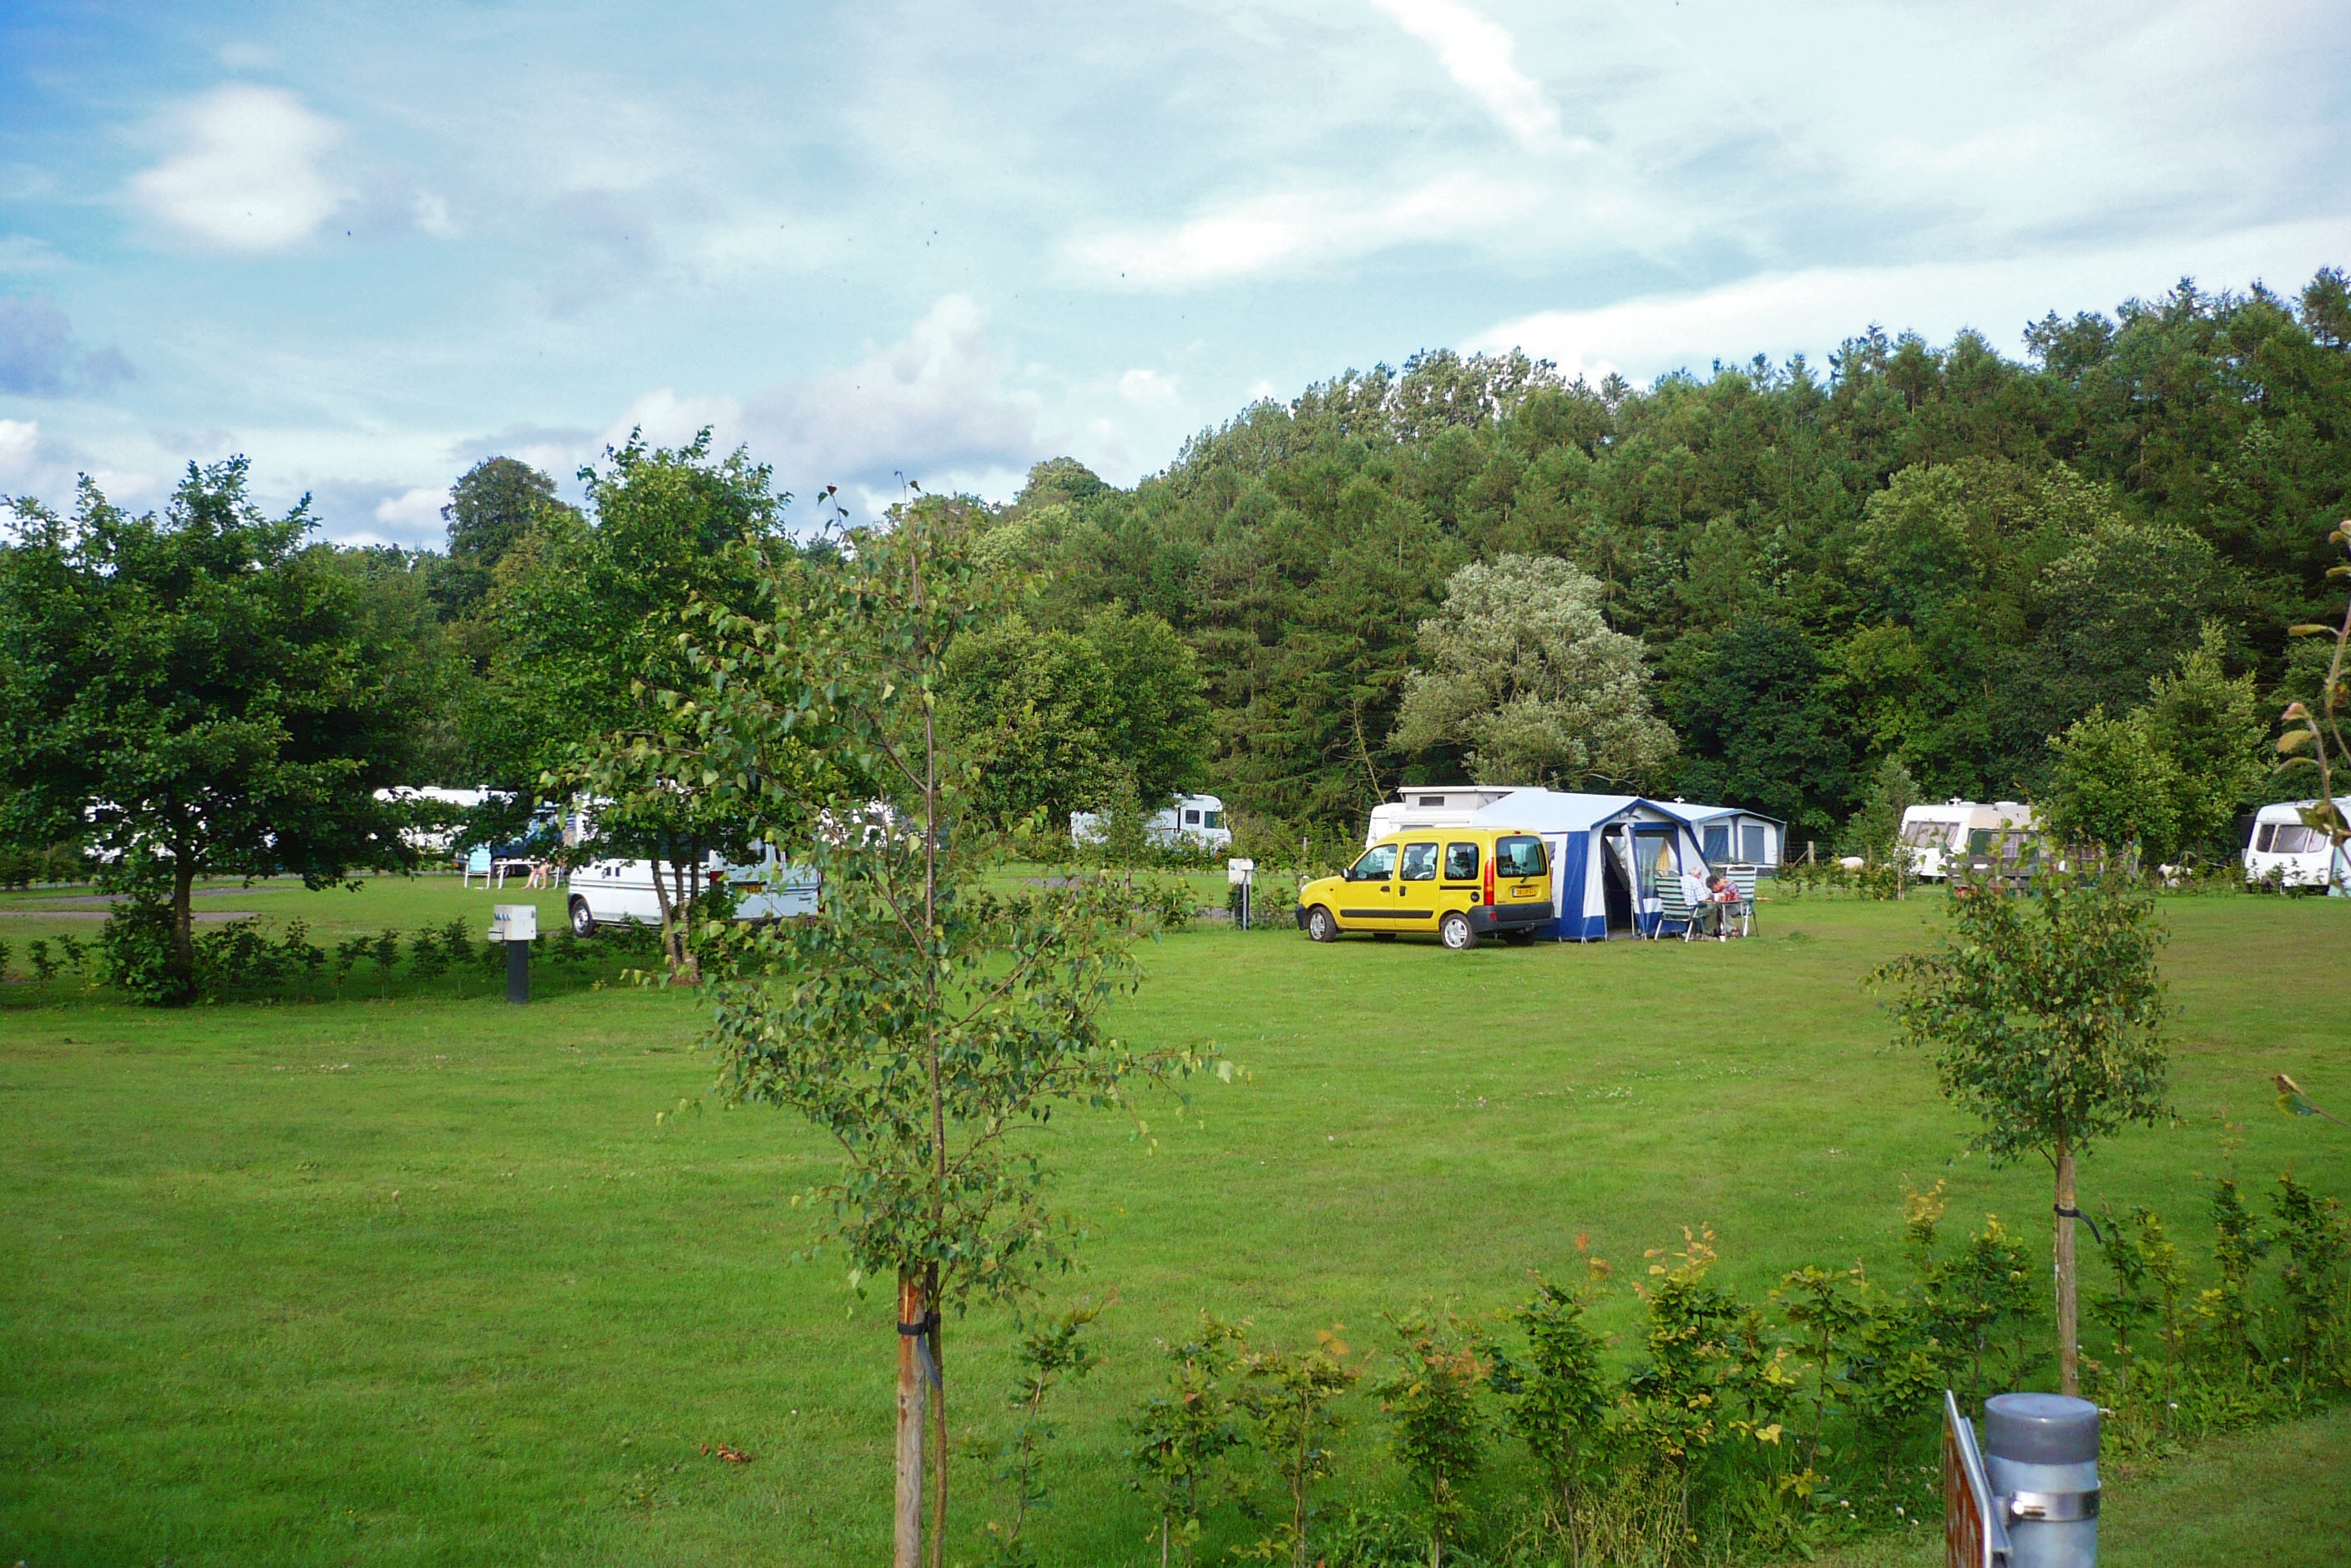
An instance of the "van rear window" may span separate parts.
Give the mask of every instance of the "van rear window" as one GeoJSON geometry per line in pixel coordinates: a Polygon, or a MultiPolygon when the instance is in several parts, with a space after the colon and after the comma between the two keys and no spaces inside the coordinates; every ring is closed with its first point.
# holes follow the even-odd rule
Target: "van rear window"
{"type": "Polygon", "coordinates": [[[1546,862],[1541,840],[1531,836],[1507,836],[1497,841],[1495,848],[1496,874],[1502,877],[1539,877],[1546,874],[1546,862]]]}

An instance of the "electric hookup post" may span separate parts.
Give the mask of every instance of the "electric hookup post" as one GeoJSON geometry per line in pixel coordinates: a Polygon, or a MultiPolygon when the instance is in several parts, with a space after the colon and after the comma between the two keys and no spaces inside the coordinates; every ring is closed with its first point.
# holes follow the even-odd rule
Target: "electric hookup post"
{"type": "Polygon", "coordinates": [[[1996,1396],[1986,1401],[1981,1447],[1953,1394],[1946,1392],[1943,1460],[1946,1568],[2094,1568],[2096,1558],[2096,1522],[2101,1491],[2095,1464],[2099,1442],[2098,1408],[2091,1402],[2055,1395],[2026,1393],[1996,1396]]]}
{"type": "Polygon", "coordinates": [[[1236,858],[1228,861],[1228,884],[1240,888],[1240,908],[1238,929],[1249,929],[1249,908],[1254,873],[1254,860],[1236,858]]]}
{"type": "Polygon", "coordinates": [[[529,963],[530,945],[537,937],[537,906],[529,904],[501,904],[494,906],[493,922],[486,937],[489,941],[505,944],[507,962],[507,1001],[517,1005],[526,1004],[529,998],[529,963]]]}

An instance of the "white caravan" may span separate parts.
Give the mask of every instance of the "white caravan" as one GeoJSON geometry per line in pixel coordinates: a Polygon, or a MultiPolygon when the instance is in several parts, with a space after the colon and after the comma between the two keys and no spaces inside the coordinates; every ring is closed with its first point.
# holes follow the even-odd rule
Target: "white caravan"
{"type": "MultiPolygon", "coordinates": [[[[2301,812],[2315,803],[2314,800],[2265,805],[2256,814],[2253,832],[2242,855],[2248,883],[2273,881],[2281,888],[2324,888],[2329,886],[2327,834],[2304,824],[2301,812]]],[[[2351,845],[2337,852],[2334,885],[2338,891],[2351,885],[2351,845]]],[[[2351,816],[2351,797],[2337,798],[2337,809],[2351,816]]]]}
{"type": "MultiPolygon", "coordinates": [[[[1164,845],[1187,844],[1210,850],[1229,848],[1233,836],[1226,824],[1224,802],[1211,795],[1180,795],[1170,808],[1152,815],[1144,827],[1148,841],[1164,845]]],[[[1102,813],[1073,811],[1070,819],[1072,843],[1080,846],[1102,841],[1107,831],[1102,813]]]]}
{"type": "MultiPolygon", "coordinates": [[[[567,881],[567,915],[573,932],[585,938],[600,926],[630,924],[659,925],[662,898],[654,884],[654,862],[649,860],[606,859],[585,863],[571,869],[567,881]]],[[[757,866],[735,866],[712,852],[697,872],[688,868],[684,880],[691,893],[724,883],[737,891],[737,919],[757,920],[803,916],[816,913],[820,881],[814,869],[789,865],[770,848],[757,866]]],[[[664,891],[675,889],[678,868],[663,863],[664,891]]]]}
{"type": "Polygon", "coordinates": [[[2038,821],[2031,806],[2014,801],[1997,801],[1988,804],[1954,800],[1939,804],[1916,805],[1906,809],[1900,824],[1899,843],[1909,859],[1911,874],[1926,879],[1946,879],[1955,860],[1981,846],[1971,842],[1971,835],[2002,830],[2038,831],[2038,821]]]}

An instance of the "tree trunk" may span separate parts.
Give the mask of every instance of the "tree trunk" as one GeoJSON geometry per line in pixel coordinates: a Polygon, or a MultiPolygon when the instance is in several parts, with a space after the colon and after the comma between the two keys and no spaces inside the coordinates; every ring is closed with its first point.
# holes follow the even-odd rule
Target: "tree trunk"
{"type": "Polygon", "coordinates": [[[672,862],[657,856],[650,862],[660,919],[660,944],[667,977],[674,977],[676,968],[673,941],[674,926],[674,904],[669,886],[664,882],[664,871],[672,862]]]}
{"type": "Polygon", "coordinates": [[[910,1270],[900,1274],[898,1294],[898,1348],[893,1568],[922,1568],[924,1436],[925,1393],[918,1334],[906,1332],[907,1326],[922,1322],[926,1308],[921,1276],[910,1270]]]}
{"type": "Polygon", "coordinates": [[[2076,1208],[2074,1157],[2069,1146],[2061,1142],[2056,1153],[2054,1259],[2061,1392],[2067,1396],[2078,1396],[2077,1277],[2074,1221],[2066,1211],[2076,1208]]]}
{"type": "Polygon", "coordinates": [[[930,1568],[943,1568],[948,1503],[949,1458],[940,1319],[936,1310],[939,1298],[937,1265],[934,1264],[926,1267],[925,1293],[930,1307],[925,1343],[929,1352],[932,1384],[929,1393],[932,1452],[932,1487],[930,1568]]]}
{"type": "Polygon", "coordinates": [[[174,848],[172,904],[172,946],[173,975],[184,989],[193,986],[194,956],[192,926],[192,887],[194,872],[193,859],[183,848],[174,848]]]}

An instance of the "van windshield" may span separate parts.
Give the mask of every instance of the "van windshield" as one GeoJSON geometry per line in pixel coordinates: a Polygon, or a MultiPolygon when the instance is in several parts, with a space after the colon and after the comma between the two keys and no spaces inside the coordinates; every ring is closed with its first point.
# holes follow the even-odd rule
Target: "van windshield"
{"type": "Polygon", "coordinates": [[[1495,870],[1499,877],[1541,877],[1547,872],[1541,840],[1531,836],[1507,836],[1497,841],[1495,848],[1495,870]]]}

